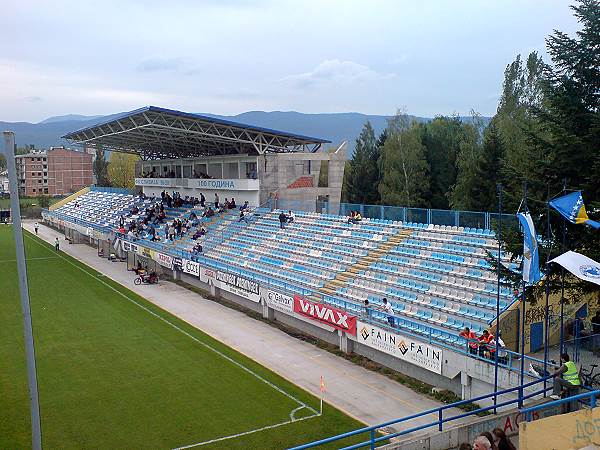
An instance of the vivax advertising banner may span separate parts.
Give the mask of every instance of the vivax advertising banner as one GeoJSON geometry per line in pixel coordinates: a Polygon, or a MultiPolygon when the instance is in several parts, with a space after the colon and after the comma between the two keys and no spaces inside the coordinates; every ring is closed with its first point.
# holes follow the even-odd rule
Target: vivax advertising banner
{"type": "Polygon", "coordinates": [[[225,272],[217,270],[214,274],[214,280],[213,282],[215,286],[248,299],[257,303],[260,302],[260,291],[259,284],[256,282],[232,273],[225,272]]]}
{"type": "Polygon", "coordinates": [[[182,259],[182,271],[185,273],[198,277],[200,276],[200,266],[197,262],[186,259],[182,259]]]}
{"type": "Polygon", "coordinates": [[[266,304],[270,307],[274,309],[291,315],[294,309],[294,301],[293,297],[275,292],[270,290],[263,289],[261,292],[261,296],[266,304]]]}
{"type": "Polygon", "coordinates": [[[160,253],[156,253],[156,261],[161,265],[167,268],[172,269],[173,267],[173,258],[172,256],[160,253]]]}
{"type": "Polygon", "coordinates": [[[356,336],[357,324],[357,320],[356,316],[351,315],[344,311],[328,305],[315,302],[306,299],[296,294],[293,299],[294,301],[294,312],[301,315],[343,331],[349,334],[356,336]]]}
{"type": "Polygon", "coordinates": [[[390,331],[376,326],[372,324],[358,321],[358,328],[357,341],[362,344],[373,348],[430,371],[441,374],[443,357],[441,348],[435,347],[413,339],[390,331]]]}

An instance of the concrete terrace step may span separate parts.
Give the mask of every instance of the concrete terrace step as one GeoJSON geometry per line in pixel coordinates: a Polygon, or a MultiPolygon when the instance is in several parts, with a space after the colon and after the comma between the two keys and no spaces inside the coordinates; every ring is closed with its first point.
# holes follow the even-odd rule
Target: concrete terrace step
{"type": "Polygon", "coordinates": [[[391,236],[377,247],[369,251],[365,256],[361,257],[353,264],[347,268],[345,272],[337,274],[335,278],[325,283],[319,290],[322,293],[329,295],[335,295],[338,289],[345,287],[349,281],[355,279],[359,272],[368,269],[371,265],[379,260],[381,256],[385,254],[392,248],[396,246],[411,235],[413,231],[403,230],[399,230],[399,232],[391,236]]]}

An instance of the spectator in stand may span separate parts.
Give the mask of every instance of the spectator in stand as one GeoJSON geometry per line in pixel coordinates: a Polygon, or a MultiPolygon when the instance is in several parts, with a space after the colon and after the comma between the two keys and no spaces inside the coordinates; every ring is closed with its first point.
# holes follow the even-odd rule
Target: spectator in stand
{"type": "Polygon", "coordinates": [[[480,434],[480,437],[485,437],[488,441],[490,444],[490,449],[493,450],[498,450],[497,445],[496,447],[495,441],[491,433],[487,431],[485,431],[480,434]]]}
{"type": "Polygon", "coordinates": [[[203,209],[205,206],[206,199],[203,193],[201,193],[200,196],[200,205],[203,209]]]}
{"type": "Polygon", "coordinates": [[[240,210],[243,210],[249,208],[249,206],[248,201],[245,201],[243,205],[240,208],[240,210]]]}
{"type": "Polygon", "coordinates": [[[491,339],[493,339],[493,335],[489,333],[489,331],[488,330],[484,330],[482,334],[482,335],[477,338],[479,345],[479,356],[481,357],[485,357],[485,354],[488,348],[488,345],[491,339]]]}
{"type": "Polygon", "coordinates": [[[280,229],[285,229],[285,224],[287,221],[287,217],[286,215],[282,210],[279,216],[280,225],[280,229]]]}
{"type": "Polygon", "coordinates": [[[355,213],[356,212],[352,211],[351,210],[350,215],[348,218],[347,223],[350,224],[354,223],[355,213]]]}
{"type": "Polygon", "coordinates": [[[388,302],[387,298],[383,298],[382,303],[383,301],[383,304],[381,310],[387,314],[387,320],[389,324],[391,327],[395,327],[394,311],[392,307],[391,302],[388,302]]]}
{"type": "MultiPolygon", "coordinates": [[[[567,396],[575,395],[579,391],[581,384],[580,374],[574,362],[570,361],[570,357],[567,353],[563,353],[560,358],[565,362],[561,367],[555,370],[552,374],[554,376],[553,393],[550,397],[557,400],[560,396],[563,390],[567,391],[567,396]]],[[[573,402],[576,407],[578,406],[578,402],[573,402]]]]}
{"type": "Polygon", "coordinates": [[[467,346],[469,353],[473,354],[477,354],[477,350],[478,346],[477,337],[475,333],[471,331],[469,327],[465,327],[464,330],[459,333],[459,337],[460,336],[464,337],[467,341],[467,346]]]}
{"type": "Polygon", "coordinates": [[[473,445],[473,450],[491,450],[492,448],[491,444],[488,438],[484,436],[479,436],[475,438],[473,445]]]}
{"type": "Polygon", "coordinates": [[[237,206],[234,198],[232,197],[229,207],[231,209],[235,209],[237,206]]]}
{"type": "Polygon", "coordinates": [[[217,193],[215,193],[214,196],[214,205],[215,209],[218,209],[219,207],[219,197],[217,193]]]}
{"type": "Polygon", "coordinates": [[[369,300],[367,299],[365,299],[363,303],[363,316],[368,318],[369,316],[369,300]]]}
{"type": "Polygon", "coordinates": [[[223,209],[230,209],[230,203],[228,199],[229,198],[225,198],[225,200],[222,206],[223,206],[223,209]]]}
{"type": "Polygon", "coordinates": [[[504,431],[500,428],[495,428],[492,432],[495,442],[497,446],[498,450],[516,450],[516,447],[514,445],[506,435],[504,431]]]}
{"type": "Polygon", "coordinates": [[[215,215],[215,211],[209,206],[207,210],[205,211],[204,216],[205,217],[209,218],[214,216],[215,215]]]}
{"type": "Polygon", "coordinates": [[[295,218],[295,217],[294,213],[290,210],[288,212],[287,218],[287,222],[289,223],[293,223],[295,218]]]}
{"type": "Polygon", "coordinates": [[[207,233],[204,227],[200,227],[194,234],[192,237],[193,240],[196,240],[203,236],[207,233]]]}
{"type": "Polygon", "coordinates": [[[175,225],[173,222],[168,228],[168,233],[169,239],[170,241],[174,241],[175,236],[176,232],[175,225]]]}
{"type": "Polygon", "coordinates": [[[249,223],[247,216],[249,213],[250,212],[246,209],[244,209],[240,211],[240,217],[238,222],[242,222],[243,221],[247,223],[249,223]]]}
{"type": "Polygon", "coordinates": [[[163,190],[161,193],[161,202],[166,202],[166,192],[163,190]]]}
{"type": "Polygon", "coordinates": [[[496,340],[498,345],[498,363],[506,365],[508,361],[508,355],[505,344],[501,337],[499,333],[496,339],[492,334],[488,346],[488,352],[490,360],[495,360],[496,340]]]}
{"type": "Polygon", "coordinates": [[[198,244],[195,244],[192,250],[192,260],[197,262],[197,256],[202,253],[203,249],[201,244],[200,243],[196,243],[198,244]]]}

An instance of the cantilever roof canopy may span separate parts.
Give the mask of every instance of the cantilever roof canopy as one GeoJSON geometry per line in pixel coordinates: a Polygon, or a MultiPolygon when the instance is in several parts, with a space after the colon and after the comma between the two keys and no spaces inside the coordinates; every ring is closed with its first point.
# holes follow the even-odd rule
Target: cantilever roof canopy
{"type": "Polygon", "coordinates": [[[100,146],[113,151],[138,154],[144,159],[170,159],[190,157],[238,154],[262,154],[266,152],[317,152],[323,144],[331,141],[233,122],[204,115],[188,113],[152,106],[148,106],[115,117],[105,122],[69,133],[62,137],[74,143],[89,146],[100,146]]]}

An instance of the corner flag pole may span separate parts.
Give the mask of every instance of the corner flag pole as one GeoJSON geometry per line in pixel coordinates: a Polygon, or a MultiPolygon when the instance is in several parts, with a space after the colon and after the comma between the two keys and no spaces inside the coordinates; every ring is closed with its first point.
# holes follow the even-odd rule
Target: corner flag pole
{"type": "Polygon", "coordinates": [[[17,176],[14,150],[15,146],[14,132],[4,131],[4,145],[9,177],[11,210],[15,243],[20,295],[24,324],[24,331],[27,365],[32,433],[32,450],[38,450],[42,449],[40,415],[34,344],[29,296],[23,238],[18,190],[19,190],[17,176]]]}
{"type": "Polygon", "coordinates": [[[323,397],[325,390],[325,384],[323,376],[321,374],[320,381],[320,415],[322,415],[323,411],[323,397]]]}

